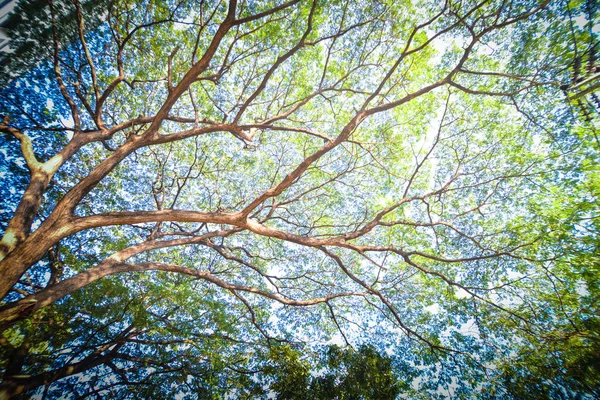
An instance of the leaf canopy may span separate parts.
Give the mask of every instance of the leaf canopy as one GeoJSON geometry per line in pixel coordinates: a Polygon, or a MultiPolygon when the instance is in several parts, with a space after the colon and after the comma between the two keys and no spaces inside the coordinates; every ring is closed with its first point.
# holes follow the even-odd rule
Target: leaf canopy
{"type": "Polygon", "coordinates": [[[2,64],[0,107],[1,241],[0,367],[3,371],[0,398],[248,398],[315,399],[470,398],[597,398],[600,381],[598,196],[600,191],[595,83],[596,75],[597,15],[595,2],[519,1],[412,2],[408,1],[281,1],[53,0],[45,4],[23,0],[8,23],[14,49],[2,64]]]}

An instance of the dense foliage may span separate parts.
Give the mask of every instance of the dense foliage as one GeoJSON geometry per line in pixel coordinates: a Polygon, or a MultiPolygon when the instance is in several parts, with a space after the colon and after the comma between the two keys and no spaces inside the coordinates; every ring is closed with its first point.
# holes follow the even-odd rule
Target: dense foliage
{"type": "Polygon", "coordinates": [[[597,5],[594,1],[412,1],[293,0],[289,1],[52,0],[22,2],[10,23],[14,51],[2,66],[0,106],[0,174],[1,180],[0,305],[0,398],[248,398],[315,399],[470,398],[596,398],[600,396],[600,279],[598,199],[600,192],[598,120],[595,109],[597,5]]]}

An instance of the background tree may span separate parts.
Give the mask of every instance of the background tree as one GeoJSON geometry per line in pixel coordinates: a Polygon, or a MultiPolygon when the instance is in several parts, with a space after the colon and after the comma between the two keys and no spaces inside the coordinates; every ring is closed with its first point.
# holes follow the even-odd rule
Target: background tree
{"type": "Polygon", "coordinates": [[[269,390],[278,394],[278,398],[285,399],[303,399],[307,398],[318,399],[395,399],[403,385],[394,375],[391,358],[380,354],[371,346],[365,345],[356,350],[350,348],[342,349],[336,346],[330,346],[318,357],[319,361],[320,371],[313,371],[312,376],[310,363],[301,360],[298,352],[288,347],[273,347],[269,355],[272,360],[272,364],[266,367],[262,373],[270,380],[269,390]]]}
{"type": "MultiPolygon", "coordinates": [[[[334,391],[356,398],[389,396],[481,398],[598,396],[597,250],[598,142],[593,138],[597,122],[574,119],[559,87],[571,78],[560,39],[570,32],[563,3],[487,1],[438,3],[326,1],[109,1],[95,7],[75,1],[53,2],[23,20],[42,20],[35,62],[23,51],[5,65],[5,85],[2,98],[3,235],[0,248],[3,397],[37,392],[46,396],[183,397],[268,396],[267,387],[286,399],[305,389],[326,397],[334,391]],[[324,350],[332,340],[357,350],[324,350]]],[[[25,44],[36,34],[13,31],[25,44]]],[[[582,14],[585,4],[568,4],[582,14]]]]}

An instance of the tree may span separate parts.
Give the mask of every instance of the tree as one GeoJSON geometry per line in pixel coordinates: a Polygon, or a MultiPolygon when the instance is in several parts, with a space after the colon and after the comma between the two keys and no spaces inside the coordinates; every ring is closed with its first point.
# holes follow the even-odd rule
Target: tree
{"type": "Polygon", "coordinates": [[[368,397],[370,388],[392,364],[403,394],[415,397],[456,397],[597,396],[598,373],[598,162],[597,119],[579,120],[559,89],[570,78],[570,51],[560,44],[567,35],[584,36],[588,29],[566,24],[570,12],[583,12],[586,5],[544,1],[475,1],[422,4],[405,1],[144,1],[118,0],[102,2],[49,1],[45,9],[24,7],[20,17],[40,30],[12,32],[25,47],[6,62],[1,99],[4,203],[0,249],[3,398],[36,391],[47,396],[182,397],[264,396],[267,385],[284,399],[286,389],[276,381],[301,375],[300,389],[348,392],[348,398],[368,397]],[[358,350],[333,354],[319,382],[319,356],[333,339],[358,350]],[[271,378],[277,350],[289,360],[290,374],[271,378]],[[370,371],[362,360],[386,364],[370,371]]]}
{"type": "Polygon", "coordinates": [[[366,399],[395,399],[400,392],[401,383],[397,381],[393,371],[391,358],[380,354],[371,346],[365,345],[356,350],[352,349],[341,349],[336,346],[330,346],[322,354],[319,361],[322,371],[310,375],[311,367],[309,363],[300,359],[298,352],[288,347],[272,347],[270,354],[273,364],[265,368],[264,375],[270,378],[269,390],[278,394],[278,398],[283,399],[366,399]]]}

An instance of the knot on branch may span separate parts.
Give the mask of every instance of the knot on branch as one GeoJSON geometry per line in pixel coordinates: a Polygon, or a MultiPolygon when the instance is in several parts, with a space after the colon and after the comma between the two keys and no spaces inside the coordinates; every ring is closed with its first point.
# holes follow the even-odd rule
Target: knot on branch
{"type": "Polygon", "coordinates": [[[255,135],[256,131],[256,128],[251,128],[247,131],[237,126],[232,126],[230,130],[231,133],[236,137],[241,140],[246,144],[248,142],[252,143],[254,140],[255,135]]]}

